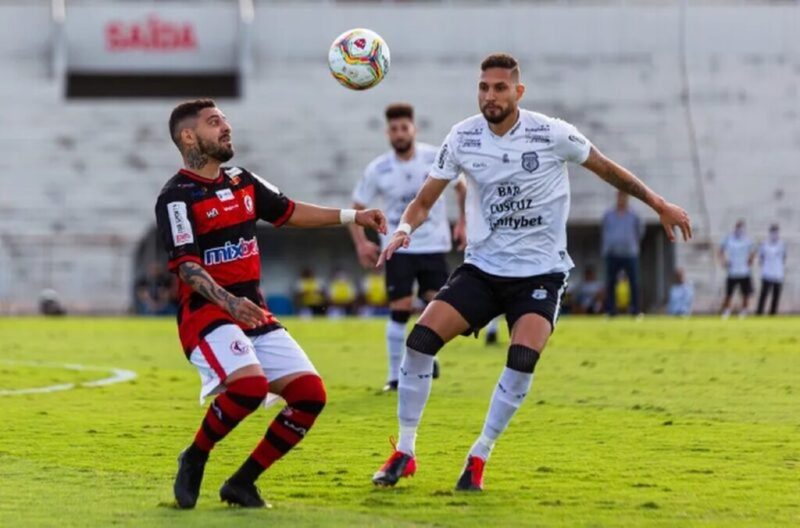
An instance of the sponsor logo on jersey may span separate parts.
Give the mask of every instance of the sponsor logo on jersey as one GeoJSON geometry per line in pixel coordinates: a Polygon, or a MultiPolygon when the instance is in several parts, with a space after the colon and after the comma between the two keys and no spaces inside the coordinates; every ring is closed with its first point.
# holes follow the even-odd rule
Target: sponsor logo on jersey
{"type": "Polygon", "coordinates": [[[512,230],[516,230],[544,225],[544,218],[540,215],[535,217],[515,216],[504,217],[493,221],[491,225],[491,230],[494,231],[500,228],[508,228],[512,230]]]}
{"type": "Polygon", "coordinates": [[[458,145],[462,148],[471,148],[480,149],[482,145],[481,139],[477,138],[462,138],[458,145]]]}
{"type": "Polygon", "coordinates": [[[535,290],[534,290],[532,294],[532,298],[538,300],[543,300],[547,298],[547,293],[546,289],[540,288],[535,290]]]}
{"type": "Polygon", "coordinates": [[[488,163],[481,161],[479,162],[474,162],[471,164],[472,168],[477,169],[487,168],[488,167],[488,163]]]}
{"type": "Polygon", "coordinates": [[[250,195],[246,195],[244,199],[244,204],[246,209],[248,213],[253,213],[254,207],[253,200],[251,196],[250,195]]]}
{"type": "Polygon", "coordinates": [[[530,133],[549,132],[550,130],[550,126],[546,124],[542,124],[544,125],[540,125],[533,127],[526,127],[525,130],[526,133],[530,133]]]}
{"type": "Polygon", "coordinates": [[[242,356],[254,351],[252,345],[242,340],[234,340],[230,346],[231,352],[235,355],[242,356]]]}
{"type": "Polygon", "coordinates": [[[215,192],[220,201],[229,201],[234,199],[234,197],[233,192],[229,189],[222,189],[215,192]]]}
{"type": "Polygon", "coordinates": [[[190,244],[194,242],[192,227],[188,219],[187,208],[185,202],[172,202],[167,205],[168,215],[170,223],[174,247],[190,244]]]}
{"type": "Polygon", "coordinates": [[[470,130],[461,130],[457,131],[458,136],[459,135],[480,135],[484,132],[482,127],[478,127],[470,130]]]}
{"type": "Polygon", "coordinates": [[[569,135],[568,138],[571,142],[577,143],[581,145],[585,145],[586,143],[585,139],[582,138],[576,135],[569,135]]]}
{"type": "Polygon", "coordinates": [[[538,154],[534,151],[530,151],[522,154],[521,161],[521,167],[530,173],[532,173],[539,167],[539,163],[538,154]]]}
{"type": "Polygon", "coordinates": [[[551,139],[547,136],[534,134],[526,134],[525,138],[528,143],[550,143],[551,139]]]}
{"type": "Polygon", "coordinates": [[[250,257],[259,254],[259,250],[256,238],[248,240],[241,238],[238,243],[234,244],[227,242],[224,246],[207,249],[204,253],[204,261],[205,265],[216,265],[250,257]]]}
{"type": "Polygon", "coordinates": [[[215,208],[213,208],[205,213],[208,219],[212,219],[217,217],[219,214],[218,210],[215,208]]]}
{"type": "Polygon", "coordinates": [[[504,153],[502,157],[502,162],[505,163],[509,163],[510,160],[508,154],[506,153],[504,153]]]}

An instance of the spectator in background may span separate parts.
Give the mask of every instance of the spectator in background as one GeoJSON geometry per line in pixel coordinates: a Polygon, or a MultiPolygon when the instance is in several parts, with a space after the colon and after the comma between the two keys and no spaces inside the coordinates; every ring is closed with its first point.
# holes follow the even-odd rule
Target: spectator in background
{"type": "Polygon", "coordinates": [[[670,288],[668,296],[667,313],[670,315],[676,315],[687,316],[691,315],[694,296],[693,285],[687,281],[683,270],[679,268],[675,271],[673,284],[670,288]]]}
{"type": "Polygon", "coordinates": [[[616,207],[606,212],[603,218],[602,227],[602,251],[605,259],[606,273],[606,310],[608,314],[615,315],[617,311],[616,284],[620,271],[624,271],[630,283],[630,311],[635,314],[640,314],[638,282],[638,264],[640,242],[644,234],[644,227],[638,215],[628,208],[628,195],[620,190],[617,194],[616,207]]]}
{"type": "Polygon", "coordinates": [[[739,313],[740,317],[745,317],[747,313],[749,298],[753,290],[751,276],[751,268],[755,256],[754,245],[745,232],[745,221],[740,219],[735,225],[734,231],[725,238],[720,246],[719,257],[726,269],[727,273],[725,296],[721,310],[723,318],[729,318],[731,311],[731,301],[737,287],[741,290],[742,302],[739,313]]]}
{"type": "Polygon", "coordinates": [[[762,280],[757,312],[759,316],[763,314],[767,297],[771,294],[770,315],[775,315],[777,311],[784,277],[786,256],[786,250],[785,243],[779,238],[779,227],[776,223],[769,227],[768,239],[761,243],[758,252],[762,280]]]}
{"type": "Polygon", "coordinates": [[[322,315],[326,312],[327,306],[327,302],[324,285],[320,280],[316,278],[313,272],[310,268],[304,268],[301,273],[295,287],[295,306],[300,317],[310,317],[313,315],[322,315]]]}
{"type": "Polygon", "coordinates": [[[135,310],[137,314],[154,316],[173,315],[177,313],[176,285],[174,275],[168,272],[165,266],[159,262],[150,262],[146,275],[139,278],[134,285],[135,295],[135,310]]]}
{"type": "Polygon", "coordinates": [[[381,272],[373,269],[362,279],[363,304],[362,315],[367,316],[386,315],[389,313],[388,306],[388,299],[384,276],[381,272]]]}
{"type": "Polygon", "coordinates": [[[40,293],[39,300],[39,309],[41,315],[50,316],[58,316],[65,315],[66,311],[61,302],[58,293],[52,289],[45,289],[40,293]]]}
{"type": "Polygon", "coordinates": [[[328,290],[329,304],[328,317],[339,317],[353,313],[357,296],[357,291],[352,281],[345,271],[340,268],[336,268],[333,273],[328,290]]]}
{"type": "Polygon", "coordinates": [[[583,314],[597,314],[602,313],[604,305],[604,285],[598,278],[595,269],[591,266],[587,266],[584,271],[582,282],[578,284],[574,291],[572,298],[572,308],[574,313],[583,314]]]}

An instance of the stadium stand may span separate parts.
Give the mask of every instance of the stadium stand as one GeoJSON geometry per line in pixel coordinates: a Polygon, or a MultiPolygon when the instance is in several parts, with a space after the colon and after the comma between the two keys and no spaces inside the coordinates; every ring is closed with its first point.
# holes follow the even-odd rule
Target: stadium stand
{"type": "MultiPolygon", "coordinates": [[[[680,3],[651,6],[530,5],[513,2],[507,6],[358,4],[257,2],[252,29],[252,65],[244,82],[243,98],[219,101],[233,123],[238,164],[251,168],[297,199],[333,205],[347,204],[353,184],[368,161],[386,148],[380,111],[389,101],[406,100],[417,105],[421,140],[437,144],[455,122],[476,112],[474,89],[478,61],[489,51],[508,50],[520,58],[527,87],[526,106],[573,122],[599,147],[691,212],[696,224],[696,241],[676,247],[675,258],[696,286],[696,311],[716,309],[724,276],[713,260],[714,249],[737,218],[747,218],[750,235],[761,240],[771,222],[780,222],[790,255],[783,308],[800,311],[800,267],[793,257],[800,253],[800,179],[796,174],[800,161],[800,45],[795,32],[800,6],[702,6],[681,10],[680,3]],[[333,37],[352,26],[369,27],[382,34],[392,48],[393,65],[386,82],[370,92],[349,92],[330,80],[324,58],[333,37]]],[[[152,233],[154,200],[162,184],[175,170],[180,160],[166,133],[166,120],[175,99],[64,100],[62,83],[51,75],[52,33],[50,2],[0,2],[0,96],[4,100],[0,144],[0,301],[7,311],[31,311],[42,288],[55,288],[70,309],[80,311],[123,311],[130,303],[138,247],[152,233]]],[[[578,167],[572,171],[573,203],[571,221],[574,226],[596,226],[604,209],[613,202],[613,190],[578,167]]],[[[671,253],[654,233],[651,266],[668,281],[671,253]]],[[[349,256],[351,248],[343,234],[317,250],[335,263],[349,256]]],[[[289,288],[296,269],[267,268],[279,293],[289,288]]],[[[299,265],[295,257],[278,256],[279,264],[299,265]]],[[[657,219],[640,208],[649,222],[657,219]]]]}

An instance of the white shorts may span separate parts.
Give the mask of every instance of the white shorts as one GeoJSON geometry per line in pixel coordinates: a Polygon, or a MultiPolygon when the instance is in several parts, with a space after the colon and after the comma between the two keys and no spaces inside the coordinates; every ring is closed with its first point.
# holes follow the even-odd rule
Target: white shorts
{"type": "MultiPolygon", "coordinates": [[[[317,372],[307,355],[285,329],[281,328],[259,336],[247,337],[238,325],[227,324],[217,328],[208,334],[192,352],[189,358],[191,363],[197,367],[201,378],[200,404],[202,405],[207,396],[221,392],[223,380],[234,371],[249,365],[260,365],[267,379],[271,381],[299,372],[317,372]]],[[[277,396],[270,394],[264,402],[267,406],[276,401],[277,396]]]]}

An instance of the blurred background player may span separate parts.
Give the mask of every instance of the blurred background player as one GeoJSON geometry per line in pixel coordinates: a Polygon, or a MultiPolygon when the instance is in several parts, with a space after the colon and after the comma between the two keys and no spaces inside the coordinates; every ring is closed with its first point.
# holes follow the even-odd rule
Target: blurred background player
{"type": "Polygon", "coordinates": [[[604,307],[605,289],[604,285],[598,278],[595,268],[591,265],[586,265],[581,282],[575,288],[572,294],[572,307],[573,313],[580,314],[597,314],[602,313],[604,307]]]}
{"type": "Polygon", "coordinates": [[[306,267],[302,271],[296,283],[294,291],[294,298],[295,308],[299,316],[304,317],[319,316],[324,315],[327,309],[327,300],[324,283],[318,279],[311,268],[306,267]]]}
{"type": "Polygon", "coordinates": [[[691,315],[694,301],[694,289],[692,284],[686,279],[684,271],[680,268],[675,270],[673,281],[668,294],[667,313],[671,315],[687,316],[691,315]]]}
{"type": "Polygon", "coordinates": [[[395,250],[410,246],[415,229],[422,224],[449,182],[463,172],[467,179],[467,245],[464,264],[458,267],[426,309],[409,334],[400,372],[398,401],[399,441],[392,455],[373,476],[373,483],[387,487],[416,472],[415,445],[417,429],[431,389],[430,373],[435,355],[445,344],[457,336],[482,327],[493,318],[504,313],[512,333],[507,362],[494,391],[482,432],[471,448],[463,471],[455,489],[482,491],[484,466],[497,440],[530,390],[535,366],[555,326],[568,275],[573,264],[567,252],[566,228],[570,199],[567,162],[579,163],[612,185],[640,199],[656,211],[669,239],[675,241],[674,228],[679,227],[685,240],[692,237],[688,214],[681,208],[664,200],[627,170],[601,154],[572,124],[517,107],[525,90],[516,59],[507,54],[493,54],[482,62],[478,90],[479,114],[456,124],[443,142],[430,175],[403,214],[400,223],[383,252],[378,263],[395,258],[395,250]]]}
{"type": "Polygon", "coordinates": [[[258,218],[278,226],[317,227],[357,222],[385,233],[384,215],[376,210],[360,211],[326,208],[290,200],[273,185],[240,167],[220,167],[234,156],[231,125],[212,99],[201,99],[178,104],[170,115],[169,132],[183,159],[184,167],[163,186],[155,208],[159,235],[167,251],[170,269],[179,275],[179,337],[187,358],[198,370],[202,380],[200,399],[216,394],[191,445],[181,453],[173,490],[179,508],[195,507],[209,453],[236,425],[257,409],[270,391],[283,397],[287,405],[270,424],[263,439],[239,469],[220,488],[220,499],[244,507],[264,507],[264,502],[254,483],[261,474],[303,439],[327,401],[323,383],[306,354],[269,311],[259,288],[261,263],[255,226],[258,218]]]}
{"type": "Polygon", "coordinates": [[[331,278],[328,285],[328,298],[329,304],[327,317],[334,318],[340,318],[354,313],[356,303],[358,297],[358,293],[355,285],[344,269],[338,267],[333,270],[331,278]]]}
{"type": "MultiPolygon", "coordinates": [[[[388,369],[385,391],[397,390],[398,371],[404,350],[405,330],[412,311],[412,298],[415,282],[418,296],[424,303],[430,301],[447,280],[448,272],[445,256],[453,247],[445,204],[442,200],[432,210],[428,219],[420,228],[411,245],[398,251],[397,258],[386,264],[386,287],[389,300],[390,317],[386,329],[388,369]]],[[[392,148],[369,163],[352,196],[354,209],[362,210],[378,198],[382,199],[389,228],[393,230],[397,227],[404,210],[422,185],[434,161],[437,147],[416,141],[416,131],[413,106],[405,103],[396,103],[388,106],[385,111],[387,137],[392,148]]],[[[369,240],[361,226],[351,225],[350,230],[360,264],[368,270],[375,267],[381,248],[369,240]]],[[[459,196],[459,204],[463,204],[464,184],[459,182],[454,186],[459,196]]],[[[388,237],[382,236],[381,241],[384,247],[388,237]]],[[[438,376],[438,364],[433,364],[436,372],[434,377],[438,376]]],[[[459,222],[463,224],[463,210],[459,222]]]]}
{"type": "Polygon", "coordinates": [[[638,276],[640,243],[644,233],[644,226],[638,215],[628,207],[628,193],[618,191],[615,207],[605,213],[602,223],[602,250],[605,261],[606,273],[606,312],[611,315],[616,315],[618,308],[616,290],[617,282],[620,278],[620,271],[624,271],[629,283],[630,303],[626,305],[631,313],[640,314],[638,276]]]}
{"type": "Polygon", "coordinates": [[[746,233],[744,220],[740,218],[735,225],[733,232],[726,236],[720,247],[719,257],[727,273],[725,289],[725,295],[721,309],[722,318],[730,317],[732,298],[737,288],[740,290],[742,302],[739,311],[740,318],[747,315],[749,299],[753,289],[751,275],[751,270],[755,255],[754,244],[746,233]]]}
{"type": "Polygon", "coordinates": [[[785,273],[786,253],[785,243],[780,238],[778,224],[772,224],[769,229],[768,238],[759,245],[758,255],[762,281],[757,310],[758,316],[763,314],[767,298],[771,295],[770,316],[777,313],[785,273]]]}

